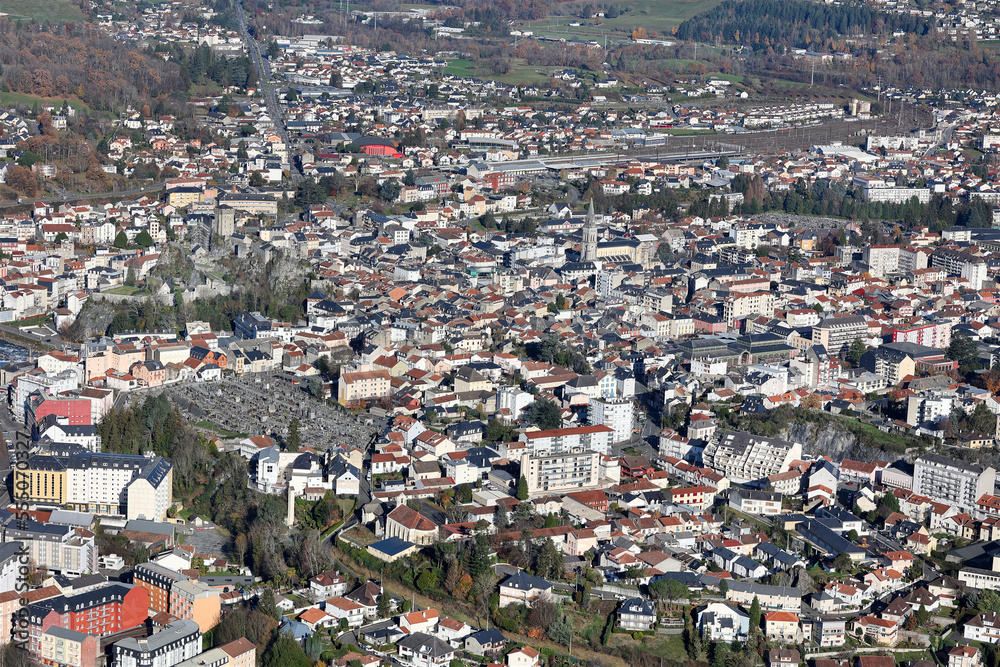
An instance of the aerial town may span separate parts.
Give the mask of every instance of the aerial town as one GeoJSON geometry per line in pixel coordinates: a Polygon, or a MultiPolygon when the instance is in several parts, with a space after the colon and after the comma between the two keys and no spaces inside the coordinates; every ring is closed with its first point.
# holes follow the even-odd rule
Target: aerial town
{"type": "Polygon", "coordinates": [[[0,410],[0,666],[89,667],[1000,667],[1000,56],[1000,7],[991,2],[754,0],[662,0],[677,15],[658,15],[655,3],[468,3],[459,5],[241,0],[143,2],[50,0],[52,16],[0,0],[0,375],[6,395],[0,410]]]}

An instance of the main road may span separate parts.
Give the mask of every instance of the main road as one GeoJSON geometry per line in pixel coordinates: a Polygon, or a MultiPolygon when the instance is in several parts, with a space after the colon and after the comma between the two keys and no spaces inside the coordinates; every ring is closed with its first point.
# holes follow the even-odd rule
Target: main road
{"type": "Polygon", "coordinates": [[[271,80],[271,73],[269,65],[261,56],[259,43],[249,32],[242,0],[232,0],[237,12],[241,34],[257,72],[259,85],[262,91],[269,115],[287,151],[290,168],[290,176],[292,184],[296,185],[304,178],[300,168],[296,165],[291,152],[292,148],[286,129],[282,108],[277,100],[276,87],[271,80]]]}

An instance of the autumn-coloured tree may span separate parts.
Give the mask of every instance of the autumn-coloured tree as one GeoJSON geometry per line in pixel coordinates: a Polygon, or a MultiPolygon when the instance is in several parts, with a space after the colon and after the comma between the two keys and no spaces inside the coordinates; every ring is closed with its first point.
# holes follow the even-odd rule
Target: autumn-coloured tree
{"type": "Polygon", "coordinates": [[[822,406],[822,402],[820,397],[818,393],[814,392],[801,401],[801,407],[812,409],[820,409],[822,406]]]}
{"type": "Polygon", "coordinates": [[[1000,392],[1000,369],[993,368],[978,375],[975,383],[993,394],[1000,392]]]}
{"type": "Polygon", "coordinates": [[[648,39],[648,34],[644,27],[638,27],[633,31],[631,36],[633,40],[648,39]]]}
{"type": "Polygon", "coordinates": [[[35,176],[28,167],[17,166],[9,168],[6,178],[6,184],[10,187],[32,198],[37,193],[37,180],[35,176]]]}
{"type": "Polygon", "coordinates": [[[53,123],[53,119],[51,114],[47,112],[42,112],[37,117],[37,119],[41,133],[46,136],[54,137],[56,133],[53,123]]]}

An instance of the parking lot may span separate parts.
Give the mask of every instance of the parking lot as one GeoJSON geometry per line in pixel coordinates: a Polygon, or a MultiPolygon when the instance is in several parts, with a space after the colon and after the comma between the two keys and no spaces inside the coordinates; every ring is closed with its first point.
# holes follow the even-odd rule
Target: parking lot
{"type": "Polygon", "coordinates": [[[178,531],[184,535],[183,543],[194,547],[195,553],[200,553],[229,556],[230,540],[213,526],[204,528],[196,528],[192,525],[178,531]]]}

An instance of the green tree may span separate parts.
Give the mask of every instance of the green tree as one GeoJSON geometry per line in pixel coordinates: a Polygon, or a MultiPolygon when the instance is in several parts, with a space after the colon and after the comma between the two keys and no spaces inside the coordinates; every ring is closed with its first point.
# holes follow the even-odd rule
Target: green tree
{"type": "Polygon", "coordinates": [[[730,654],[730,649],[729,645],[723,642],[714,642],[710,644],[710,663],[711,667],[726,667],[729,663],[728,658],[730,654]]]}
{"type": "Polygon", "coordinates": [[[615,615],[612,612],[607,619],[601,637],[601,644],[604,646],[608,646],[611,640],[614,628],[615,615]]]}
{"type": "Polygon", "coordinates": [[[281,616],[280,610],[277,608],[273,591],[270,587],[265,587],[258,600],[258,611],[275,620],[280,622],[281,616]]]}
{"type": "Polygon", "coordinates": [[[926,608],[922,603],[919,608],[914,612],[914,616],[918,628],[924,628],[930,620],[931,616],[930,612],[926,608]]]}
{"type": "Polygon", "coordinates": [[[860,338],[856,338],[850,346],[847,355],[847,360],[854,366],[858,365],[863,355],[868,351],[868,347],[860,338]]]}
{"type": "Polygon", "coordinates": [[[509,515],[505,503],[498,503],[496,507],[495,520],[496,526],[498,530],[505,530],[509,527],[510,523],[509,515]]]}
{"type": "Polygon", "coordinates": [[[522,474],[519,479],[515,495],[515,498],[521,501],[525,501],[528,500],[529,496],[527,481],[524,475],[522,474]]]}
{"type": "Polygon", "coordinates": [[[136,238],[136,244],[144,248],[148,248],[154,246],[154,241],[149,233],[146,229],[142,229],[136,238]]]}
{"type": "Polygon", "coordinates": [[[563,615],[549,626],[547,633],[550,638],[555,642],[564,646],[569,645],[572,640],[574,630],[572,624],[567,617],[563,615]]]}
{"type": "Polygon", "coordinates": [[[485,532],[478,532],[473,542],[469,559],[469,572],[472,577],[476,578],[489,570],[489,562],[490,546],[485,532]]]}
{"type": "Polygon", "coordinates": [[[853,567],[853,562],[850,556],[845,553],[841,553],[833,560],[833,566],[837,571],[845,573],[850,571],[853,567]]]}
{"type": "Polygon", "coordinates": [[[891,514],[900,512],[900,507],[898,498],[892,493],[884,493],[879,499],[876,511],[878,515],[884,518],[891,514]]]}
{"type": "Polygon", "coordinates": [[[514,430],[512,427],[503,423],[497,419],[492,419],[487,423],[484,435],[485,439],[490,442],[502,442],[509,441],[513,438],[514,430]]]}
{"type": "Polygon", "coordinates": [[[262,661],[262,667],[314,667],[314,662],[306,653],[300,644],[289,633],[278,633],[276,637],[267,648],[264,653],[262,661]]]}
{"type": "Polygon", "coordinates": [[[113,243],[114,247],[121,249],[127,248],[129,244],[127,236],[123,230],[119,231],[115,238],[113,243]]]}
{"type": "Polygon", "coordinates": [[[437,585],[437,577],[431,569],[428,568],[423,570],[416,580],[415,584],[418,590],[423,593],[431,592],[437,585]]]}
{"type": "Polygon", "coordinates": [[[959,332],[953,335],[949,346],[945,355],[950,359],[958,362],[960,366],[978,363],[978,347],[975,342],[966,334],[959,332]]]}
{"type": "Polygon", "coordinates": [[[528,407],[526,415],[528,420],[538,425],[538,427],[544,430],[560,428],[562,422],[562,417],[560,408],[556,403],[550,400],[542,398],[538,398],[528,407]]]}
{"type": "Polygon", "coordinates": [[[389,595],[384,592],[378,596],[377,603],[377,611],[379,618],[383,618],[387,617],[390,611],[390,602],[389,595]]]}
{"type": "Polygon", "coordinates": [[[687,599],[691,593],[688,588],[678,581],[671,579],[663,579],[650,583],[648,588],[651,596],[660,600],[676,600],[687,599]]]}
{"type": "Polygon", "coordinates": [[[725,598],[729,590],[728,581],[722,580],[718,586],[719,592],[721,597],[725,598]]]}
{"type": "Polygon", "coordinates": [[[387,202],[395,202],[401,193],[402,187],[399,181],[395,179],[389,179],[382,184],[379,188],[379,197],[387,202]]]}
{"type": "Polygon", "coordinates": [[[265,183],[263,176],[260,171],[252,171],[249,177],[249,185],[253,187],[263,187],[265,183]]]}
{"type": "Polygon", "coordinates": [[[288,431],[288,435],[286,441],[286,447],[288,452],[297,452],[301,444],[300,427],[300,422],[298,418],[292,418],[289,424],[288,431]]]}
{"type": "Polygon", "coordinates": [[[1000,593],[993,590],[984,590],[979,593],[976,605],[977,609],[985,613],[1000,613],[1000,593]]]}
{"type": "Polygon", "coordinates": [[[64,241],[68,239],[68,235],[64,232],[59,232],[56,236],[54,240],[55,244],[60,244],[64,241]]]}
{"type": "Polygon", "coordinates": [[[749,612],[749,623],[750,633],[753,634],[760,630],[761,618],[761,611],[759,599],[755,595],[752,601],[749,612]]]}
{"type": "Polygon", "coordinates": [[[472,502],[473,493],[471,487],[466,482],[456,487],[456,492],[455,501],[462,503],[467,503],[472,502]]]}

